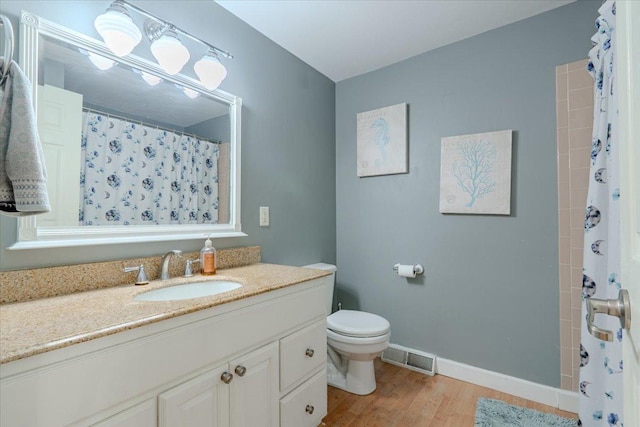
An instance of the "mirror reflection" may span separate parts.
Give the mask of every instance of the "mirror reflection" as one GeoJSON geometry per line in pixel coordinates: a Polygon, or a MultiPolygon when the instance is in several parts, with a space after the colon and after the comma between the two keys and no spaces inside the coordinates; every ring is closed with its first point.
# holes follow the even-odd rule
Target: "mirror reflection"
{"type": "Polygon", "coordinates": [[[229,105],[201,93],[50,37],[40,35],[39,41],[37,105],[38,126],[46,162],[51,212],[38,218],[38,226],[50,227],[67,226],[104,226],[198,224],[228,224],[230,220],[230,160],[231,122],[229,105]]]}

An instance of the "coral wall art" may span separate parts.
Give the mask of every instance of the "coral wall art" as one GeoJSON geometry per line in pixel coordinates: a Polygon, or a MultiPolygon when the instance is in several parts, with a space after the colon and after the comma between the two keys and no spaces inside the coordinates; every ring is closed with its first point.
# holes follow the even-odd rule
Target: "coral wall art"
{"type": "Polygon", "coordinates": [[[441,138],[440,213],[486,214],[510,215],[512,136],[512,130],[491,132],[441,138]]]}
{"type": "Polygon", "coordinates": [[[404,173],[408,172],[407,141],[407,104],[403,103],[387,107],[360,113],[357,114],[357,173],[358,177],[404,173]]]}

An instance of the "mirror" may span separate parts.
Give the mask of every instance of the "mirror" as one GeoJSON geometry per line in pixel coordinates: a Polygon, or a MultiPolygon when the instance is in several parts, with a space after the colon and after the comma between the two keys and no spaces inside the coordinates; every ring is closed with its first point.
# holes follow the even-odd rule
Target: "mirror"
{"type": "Polygon", "coordinates": [[[32,82],[40,137],[46,161],[48,190],[52,211],[46,215],[18,218],[18,238],[12,249],[201,238],[205,233],[215,237],[244,236],[240,227],[240,122],[241,99],[220,90],[208,91],[197,80],[182,74],[169,76],[155,63],[132,55],[122,58],[114,56],[103,43],[23,11],[21,19],[21,65],[32,82]]]}

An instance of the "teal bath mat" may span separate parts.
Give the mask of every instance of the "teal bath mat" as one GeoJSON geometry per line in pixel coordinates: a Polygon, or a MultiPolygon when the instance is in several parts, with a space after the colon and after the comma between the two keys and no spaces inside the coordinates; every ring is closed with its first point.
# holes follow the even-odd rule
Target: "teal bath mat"
{"type": "Polygon", "coordinates": [[[553,414],[544,413],[531,409],[510,405],[504,402],[498,400],[483,398],[478,398],[475,416],[475,427],[577,427],[577,420],[558,416],[553,414]]]}

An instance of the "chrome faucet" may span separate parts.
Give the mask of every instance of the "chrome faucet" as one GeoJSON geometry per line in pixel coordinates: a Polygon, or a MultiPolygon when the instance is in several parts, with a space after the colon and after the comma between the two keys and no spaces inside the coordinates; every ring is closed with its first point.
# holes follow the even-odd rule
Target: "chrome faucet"
{"type": "Polygon", "coordinates": [[[170,278],[169,271],[169,263],[172,256],[180,257],[182,255],[182,251],[180,250],[172,250],[168,252],[162,257],[161,274],[160,280],[166,280],[170,278]]]}

